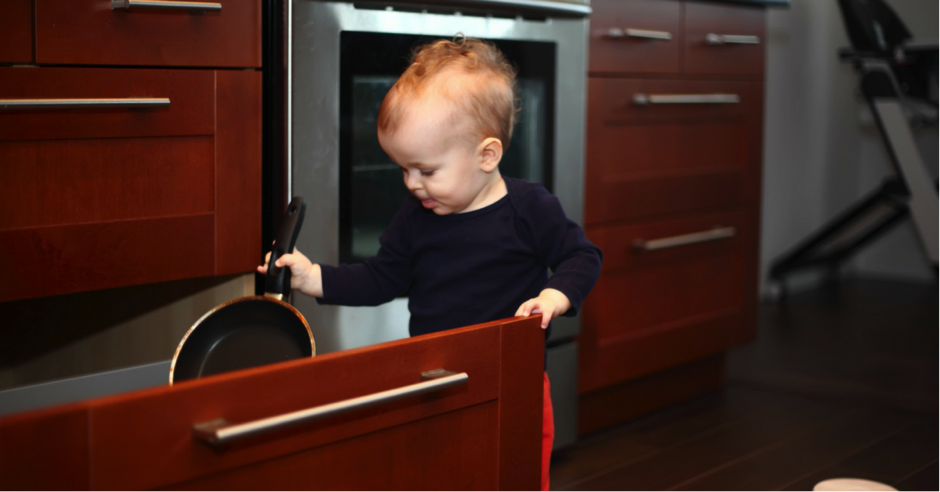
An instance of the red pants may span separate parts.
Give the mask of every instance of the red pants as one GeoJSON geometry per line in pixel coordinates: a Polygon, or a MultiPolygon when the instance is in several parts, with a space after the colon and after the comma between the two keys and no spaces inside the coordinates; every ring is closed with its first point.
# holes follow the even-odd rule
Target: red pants
{"type": "Polygon", "coordinates": [[[550,395],[550,385],[547,373],[544,373],[543,386],[543,414],[542,437],[541,490],[545,491],[549,490],[549,474],[551,454],[553,445],[554,433],[553,410],[550,395]]]}

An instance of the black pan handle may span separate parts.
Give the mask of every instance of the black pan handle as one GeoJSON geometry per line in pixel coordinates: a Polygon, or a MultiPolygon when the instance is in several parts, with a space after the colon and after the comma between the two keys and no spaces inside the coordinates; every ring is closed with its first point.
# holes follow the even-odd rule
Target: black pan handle
{"type": "Polygon", "coordinates": [[[265,280],[265,294],[280,294],[286,297],[291,291],[291,273],[289,268],[277,268],[274,263],[284,254],[292,253],[303,222],[306,205],[305,200],[299,196],[293,198],[288,206],[279,228],[272,248],[265,280]]]}

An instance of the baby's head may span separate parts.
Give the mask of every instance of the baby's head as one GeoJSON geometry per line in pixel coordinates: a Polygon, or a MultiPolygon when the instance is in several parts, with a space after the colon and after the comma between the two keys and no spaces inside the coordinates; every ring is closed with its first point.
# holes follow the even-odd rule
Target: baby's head
{"type": "Polygon", "coordinates": [[[440,40],[424,46],[415,53],[411,64],[385,97],[378,115],[378,135],[380,144],[392,160],[402,167],[406,186],[429,208],[440,215],[470,211],[490,204],[494,187],[502,182],[497,166],[511,138],[515,115],[515,71],[498,49],[480,40],[460,38],[455,41],[440,40]]]}

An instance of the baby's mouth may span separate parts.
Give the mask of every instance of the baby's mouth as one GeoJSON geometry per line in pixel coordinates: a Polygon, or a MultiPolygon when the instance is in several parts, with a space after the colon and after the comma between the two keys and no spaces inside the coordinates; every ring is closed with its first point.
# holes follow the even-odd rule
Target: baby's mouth
{"type": "Polygon", "coordinates": [[[429,198],[427,199],[423,199],[422,198],[421,203],[424,208],[429,209],[433,208],[437,203],[435,200],[429,198]]]}

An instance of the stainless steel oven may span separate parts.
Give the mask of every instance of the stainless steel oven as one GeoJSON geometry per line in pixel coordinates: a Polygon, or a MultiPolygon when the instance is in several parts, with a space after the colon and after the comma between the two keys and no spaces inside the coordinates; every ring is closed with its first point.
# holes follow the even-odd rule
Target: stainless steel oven
{"type": "MultiPolygon", "coordinates": [[[[291,0],[287,5],[286,191],[307,198],[307,216],[296,245],[315,262],[332,263],[360,261],[378,251],[378,238],[407,193],[398,171],[378,146],[374,122],[382,98],[406,66],[412,47],[435,38],[453,38],[457,33],[493,41],[518,68],[521,101],[520,122],[500,167],[503,174],[542,182],[559,198],[570,218],[580,223],[582,211],[588,6],[579,3],[532,0],[480,0],[378,3],[356,3],[291,0]]],[[[321,354],[408,336],[408,311],[406,298],[375,308],[321,306],[306,296],[294,296],[293,303],[310,322],[321,354]]],[[[556,448],[574,441],[576,431],[577,351],[573,338],[578,332],[577,318],[554,321],[547,364],[552,383],[558,433],[556,448]]]]}

